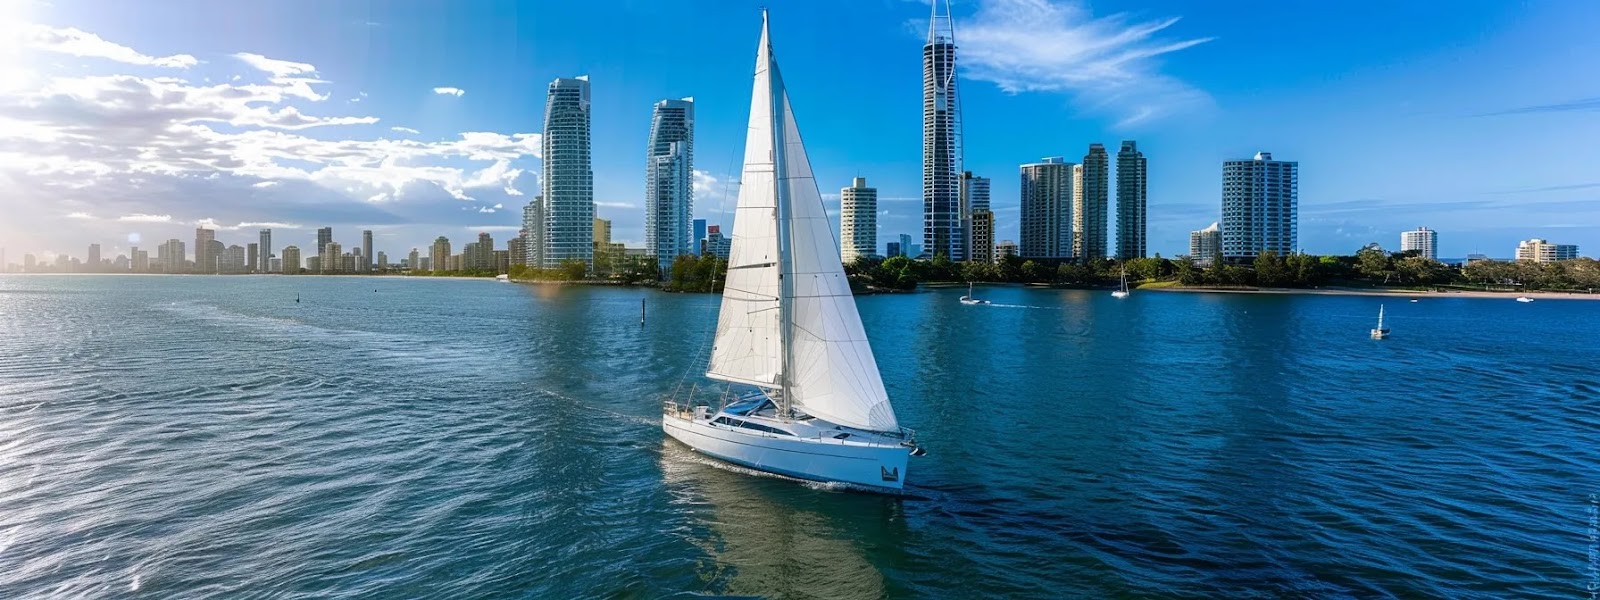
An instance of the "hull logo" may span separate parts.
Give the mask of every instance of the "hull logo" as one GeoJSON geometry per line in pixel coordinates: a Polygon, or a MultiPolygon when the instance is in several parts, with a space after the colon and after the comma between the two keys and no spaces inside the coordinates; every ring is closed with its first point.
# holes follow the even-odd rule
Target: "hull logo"
{"type": "Polygon", "coordinates": [[[894,482],[899,480],[898,466],[892,469],[893,470],[880,466],[881,477],[883,481],[894,482]]]}

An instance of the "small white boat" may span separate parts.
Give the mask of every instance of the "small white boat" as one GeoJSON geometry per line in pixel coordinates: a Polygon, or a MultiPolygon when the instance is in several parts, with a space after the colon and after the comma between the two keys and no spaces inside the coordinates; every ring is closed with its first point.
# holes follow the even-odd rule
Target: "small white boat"
{"type": "Polygon", "coordinates": [[[1386,339],[1391,331],[1384,325],[1383,320],[1384,314],[1382,305],[1380,305],[1380,309],[1377,326],[1370,331],[1370,335],[1372,339],[1386,339]]]}
{"type": "Polygon", "coordinates": [[[1534,301],[1534,299],[1530,297],[1526,296],[1519,296],[1516,300],[1517,302],[1526,303],[1530,303],[1534,301]]]}
{"type": "Polygon", "coordinates": [[[1125,267],[1121,272],[1119,289],[1113,292],[1112,291],[1112,296],[1119,299],[1128,297],[1130,292],[1127,283],[1125,267]]]}
{"type": "Polygon", "coordinates": [[[771,46],[764,12],[754,76],[753,95],[729,265],[706,377],[728,384],[717,407],[697,397],[693,387],[686,398],[673,397],[664,402],[662,424],[665,434],[708,456],[750,468],[804,480],[841,483],[896,493],[904,487],[909,457],[923,454],[910,430],[900,426],[888,396],[843,270],[838,249],[771,46]]]}
{"type": "Polygon", "coordinates": [[[496,280],[502,282],[509,282],[510,280],[508,274],[501,274],[496,276],[496,280]]]}
{"type": "Polygon", "coordinates": [[[976,299],[973,292],[973,284],[969,282],[969,293],[959,299],[960,303],[968,305],[977,305],[990,304],[990,302],[986,300],[976,299]]]}

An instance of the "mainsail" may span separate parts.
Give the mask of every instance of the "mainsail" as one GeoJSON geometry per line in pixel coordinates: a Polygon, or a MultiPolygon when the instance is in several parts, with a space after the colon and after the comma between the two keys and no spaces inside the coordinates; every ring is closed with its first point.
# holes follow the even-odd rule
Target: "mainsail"
{"type": "Polygon", "coordinates": [[[742,182],[735,217],[729,267],[708,377],[780,390],[786,400],[814,416],[843,426],[890,432],[899,428],[843,271],[830,220],[826,214],[770,43],[765,18],[756,68],[742,182]]]}

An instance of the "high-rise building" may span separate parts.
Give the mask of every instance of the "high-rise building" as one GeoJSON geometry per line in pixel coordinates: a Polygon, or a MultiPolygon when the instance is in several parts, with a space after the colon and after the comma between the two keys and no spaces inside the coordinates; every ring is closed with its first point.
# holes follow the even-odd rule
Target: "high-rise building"
{"type": "Polygon", "coordinates": [[[1116,170],[1117,208],[1117,259],[1122,260],[1145,257],[1147,253],[1147,160],[1137,148],[1135,140],[1123,140],[1117,156],[1116,170]]]}
{"type": "Polygon", "coordinates": [[[24,272],[32,272],[37,268],[36,257],[30,253],[24,253],[23,266],[24,272]]]}
{"type": "Polygon", "coordinates": [[[89,244],[87,255],[86,265],[87,265],[86,271],[98,271],[101,267],[101,246],[97,243],[89,244]]]}
{"type": "Polygon", "coordinates": [[[1221,226],[1222,254],[1230,261],[1248,260],[1265,251],[1272,251],[1283,257],[1293,253],[1297,247],[1297,232],[1298,162],[1276,161],[1269,152],[1258,152],[1253,159],[1225,161],[1223,165],[1222,215],[1221,226]]]}
{"type": "Polygon", "coordinates": [[[929,257],[943,254],[953,261],[966,261],[967,243],[965,237],[966,214],[961,211],[960,181],[963,159],[961,121],[953,21],[948,13],[940,14],[940,2],[934,1],[927,40],[922,53],[923,75],[923,176],[922,181],[924,212],[923,247],[929,257]]]}
{"type": "Polygon", "coordinates": [[[495,258],[494,241],[490,233],[486,232],[479,232],[476,244],[471,252],[463,251],[470,264],[467,269],[490,270],[497,269],[495,258]]]}
{"type": "Polygon", "coordinates": [[[131,256],[130,271],[137,273],[144,273],[149,271],[149,261],[148,252],[133,246],[130,250],[131,256]]]}
{"type": "Polygon", "coordinates": [[[1020,256],[1027,258],[1065,259],[1073,257],[1073,209],[1071,201],[1073,186],[1073,165],[1060,157],[1047,157],[1038,162],[1021,166],[1020,256]]]}
{"type": "Polygon", "coordinates": [[[268,273],[282,273],[282,258],[273,257],[268,260],[268,273]]]}
{"type": "Polygon", "coordinates": [[[611,243],[612,220],[607,219],[603,219],[596,217],[592,219],[592,238],[597,247],[602,247],[611,243]]]}
{"type": "Polygon", "coordinates": [[[716,257],[724,260],[728,260],[731,250],[731,238],[722,236],[719,225],[709,225],[708,228],[706,245],[708,253],[716,257]]]}
{"type": "Polygon", "coordinates": [[[327,244],[333,241],[332,228],[330,227],[324,227],[317,230],[317,254],[320,256],[323,252],[323,247],[327,244]]]}
{"type": "Polygon", "coordinates": [[[1577,259],[1579,255],[1577,245],[1567,244],[1553,244],[1543,239],[1536,238],[1520,242],[1516,250],[1516,261],[1530,261],[1540,263],[1546,263],[1577,259]]]}
{"type": "Polygon", "coordinates": [[[645,236],[646,250],[657,258],[663,276],[669,273],[672,263],[678,256],[693,253],[692,233],[693,195],[693,152],[694,106],[692,97],[679,100],[662,100],[655,104],[647,152],[645,236]]]}
{"type": "Polygon", "coordinates": [[[1219,224],[1215,222],[1203,229],[1190,232],[1189,255],[1197,265],[1206,266],[1211,264],[1214,258],[1221,249],[1221,238],[1219,224]]]}
{"type": "Polygon", "coordinates": [[[322,272],[320,256],[312,255],[304,259],[304,272],[313,274],[317,274],[322,272]]]}
{"type": "Polygon", "coordinates": [[[842,263],[851,263],[860,257],[869,257],[876,254],[877,244],[877,189],[867,186],[865,177],[854,177],[851,186],[841,189],[840,224],[840,248],[842,263]]]}
{"type": "Polygon", "coordinates": [[[291,275],[300,273],[302,266],[300,249],[296,246],[291,245],[283,248],[282,250],[279,269],[282,273],[291,275]]]}
{"type": "Polygon", "coordinates": [[[215,234],[214,230],[203,228],[196,228],[195,255],[195,273],[216,273],[216,257],[210,253],[214,248],[212,244],[215,234]]]}
{"type": "Polygon", "coordinates": [[[365,262],[361,271],[371,271],[374,263],[373,232],[370,230],[363,230],[362,235],[362,250],[361,255],[365,262]]]}
{"type": "Polygon", "coordinates": [[[385,271],[388,269],[389,265],[388,257],[384,251],[379,251],[377,254],[376,265],[376,269],[380,271],[385,271]]]}
{"type": "Polygon", "coordinates": [[[218,259],[218,273],[240,273],[247,270],[247,249],[236,244],[235,245],[227,246],[218,259]]]}
{"type": "Polygon", "coordinates": [[[158,247],[158,258],[164,272],[170,274],[182,273],[187,271],[186,266],[184,242],[177,239],[169,239],[166,243],[158,247]]]}
{"type": "Polygon", "coordinates": [[[1418,251],[1421,256],[1430,260],[1437,260],[1437,233],[1425,227],[1420,227],[1415,230],[1401,232],[1400,251],[1418,251]]]}
{"type": "Polygon", "coordinates": [[[259,254],[259,263],[258,270],[264,273],[271,272],[269,259],[273,256],[272,237],[272,229],[261,229],[258,234],[259,254]]]}
{"type": "Polygon", "coordinates": [[[209,262],[205,267],[204,273],[216,273],[221,271],[221,265],[223,254],[226,250],[226,246],[222,241],[212,239],[209,243],[209,248],[207,252],[207,258],[209,262]]]}
{"type": "Polygon", "coordinates": [[[253,242],[246,244],[246,262],[243,271],[249,272],[257,269],[260,263],[259,248],[258,243],[253,242]]]}
{"type": "Polygon", "coordinates": [[[544,227],[543,196],[539,195],[524,207],[522,227],[520,233],[524,238],[525,254],[525,263],[529,266],[536,267],[543,267],[544,227]]]}
{"type": "Polygon", "coordinates": [[[707,231],[707,223],[706,219],[693,219],[694,233],[693,231],[694,239],[691,244],[696,254],[702,253],[704,249],[704,243],[707,231]]]}
{"type": "Polygon", "coordinates": [[[986,209],[973,211],[971,219],[971,235],[972,251],[969,257],[969,262],[994,262],[994,213],[986,209]]]}
{"type": "MultiPolygon", "coordinates": [[[[960,183],[960,203],[962,214],[965,215],[964,227],[966,231],[965,239],[967,244],[965,255],[968,260],[987,262],[983,257],[992,257],[992,237],[989,243],[980,243],[975,232],[975,219],[978,212],[990,212],[990,182],[988,178],[974,176],[971,171],[963,172],[960,183]]],[[[992,214],[990,214],[990,232],[992,236],[992,214]]]]}
{"type": "Polygon", "coordinates": [[[920,254],[913,252],[915,247],[911,242],[912,236],[908,234],[899,234],[899,247],[900,251],[898,255],[910,258],[918,258],[920,254]]]}
{"type": "MultiPolygon", "coordinates": [[[[1072,232],[1072,256],[1086,263],[1105,258],[1109,239],[1108,228],[1109,195],[1108,188],[1108,156],[1102,143],[1091,143],[1080,168],[1074,168],[1071,214],[1072,232]]],[[[1027,256],[1027,243],[1024,239],[1024,256],[1027,256]]]]}
{"type": "Polygon", "coordinates": [[[511,266],[526,266],[526,238],[520,235],[514,237],[508,238],[507,243],[508,260],[511,266]]]}
{"type": "Polygon", "coordinates": [[[430,253],[430,260],[434,272],[444,272],[449,270],[449,259],[451,255],[451,247],[450,242],[445,236],[441,236],[436,239],[432,245],[430,253]]]}
{"type": "Polygon", "coordinates": [[[905,256],[905,250],[903,250],[901,243],[896,241],[886,243],[885,254],[886,257],[898,257],[905,256]]]}
{"type": "Polygon", "coordinates": [[[342,258],[342,246],[340,243],[331,241],[323,246],[323,252],[319,257],[320,273],[333,273],[340,272],[344,266],[342,258]]]}
{"type": "Polygon", "coordinates": [[[549,86],[542,138],[542,170],[543,222],[542,267],[557,268],[565,260],[579,260],[592,267],[593,250],[592,221],[594,217],[593,178],[591,167],[590,124],[590,84],[586,75],[575,78],[557,78],[549,86]]]}
{"type": "Polygon", "coordinates": [[[421,271],[420,260],[420,251],[416,248],[412,248],[407,257],[407,261],[406,266],[409,270],[419,272],[421,271]]]}

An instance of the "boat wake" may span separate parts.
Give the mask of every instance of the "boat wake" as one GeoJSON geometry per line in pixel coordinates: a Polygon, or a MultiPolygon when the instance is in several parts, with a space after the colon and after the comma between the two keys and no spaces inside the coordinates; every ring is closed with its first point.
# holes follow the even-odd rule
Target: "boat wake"
{"type": "Polygon", "coordinates": [[[1062,310],[1062,307],[1054,307],[1010,304],[994,303],[983,305],[986,306],[1000,308],[1015,308],[1030,309],[1053,310],[1062,310]]]}

